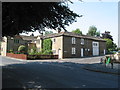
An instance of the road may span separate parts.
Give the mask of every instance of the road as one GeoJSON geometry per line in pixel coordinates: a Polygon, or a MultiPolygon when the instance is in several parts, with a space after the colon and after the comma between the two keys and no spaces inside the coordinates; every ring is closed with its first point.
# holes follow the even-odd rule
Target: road
{"type": "Polygon", "coordinates": [[[72,59],[54,60],[46,60],[38,61],[40,60],[34,61],[27,61],[12,59],[4,57],[2,57],[2,65],[1,63],[2,68],[3,88],[117,88],[118,86],[118,77],[117,75],[107,74],[103,73],[95,72],[88,71],[83,69],[84,65],[89,64],[98,63],[100,58],[100,57],[87,58],[77,59],[72,59]]]}

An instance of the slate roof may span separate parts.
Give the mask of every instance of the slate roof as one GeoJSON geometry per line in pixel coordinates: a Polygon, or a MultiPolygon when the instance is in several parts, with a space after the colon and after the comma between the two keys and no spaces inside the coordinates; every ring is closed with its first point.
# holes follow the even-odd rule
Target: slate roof
{"type": "Polygon", "coordinates": [[[37,40],[37,36],[30,36],[20,35],[24,41],[25,40],[29,41],[32,40],[37,40]]]}
{"type": "Polygon", "coordinates": [[[44,39],[56,37],[61,36],[65,36],[78,37],[86,39],[85,38],[87,39],[98,40],[99,41],[100,40],[101,41],[105,41],[105,40],[99,37],[96,37],[85,35],[76,34],[72,32],[62,32],[60,33],[56,33],[50,34],[46,36],[43,37],[44,39]]]}

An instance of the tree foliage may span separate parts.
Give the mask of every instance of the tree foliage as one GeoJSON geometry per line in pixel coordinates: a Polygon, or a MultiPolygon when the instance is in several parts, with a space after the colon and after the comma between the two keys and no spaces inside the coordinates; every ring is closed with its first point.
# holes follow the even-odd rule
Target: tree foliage
{"type": "Polygon", "coordinates": [[[52,50],[52,40],[50,39],[46,39],[44,40],[43,41],[43,51],[50,50],[52,50]]]}
{"type": "Polygon", "coordinates": [[[105,38],[107,39],[103,39],[106,40],[106,46],[107,50],[113,47],[112,41],[113,40],[109,39],[105,38]]]}
{"type": "Polygon", "coordinates": [[[102,33],[102,38],[106,40],[107,42],[106,41],[107,47],[108,52],[115,50],[116,50],[117,46],[113,41],[112,34],[111,36],[109,31],[104,31],[106,32],[102,33]]]}
{"type": "Polygon", "coordinates": [[[112,34],[111,36],[109,31],[104,31],[106,32],[102,33],[102,38],[107,38],[112,40],[113,42],[112,34]]]}
{"type": "Polygon", "coordinates": [[[88,31],[87,35],[92,36],[100,36],[100,32],[98,31],[97,33],[97,28],[94,26],[90,26],[88,31]]]}
{"type": "Polygon", "coordinates": [[[79,30],[81,29],[78,29],[71,31],[74,32],[74,33],[82,35],[82,31],[79,30]]]}
{"type": "Polygon", "coordinates": [[[66,30],[65,27],[74,22],[75,22],[77,17],[81,17],[69,9],[68,4],[67,6],[66,2],[3,2],[2,5],[2,23],[3,27],[2,36],[12,36],[23,32],[27,32],[39,30],[39,31],[43,30],[44,27],[51,29],[59,30],[63,29],[66,30]]]}
{"type": "Polygon", "coordinates": [[[50,31],[45,31],[45,35],[52,34],[54,32],[50,31]]]}

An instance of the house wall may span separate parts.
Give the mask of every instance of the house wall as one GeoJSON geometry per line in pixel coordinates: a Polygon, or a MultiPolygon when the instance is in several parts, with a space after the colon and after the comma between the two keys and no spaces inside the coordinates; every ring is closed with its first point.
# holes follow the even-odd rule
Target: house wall
{"type": "Polygon", "coordinates": [[[13,38],[9,37],[3,37],[3,42],[1,42],[1,54],[2,56],[6,56],[6,53],[10,51],[10,50],[14,51],[18,51],[18,47],[21,45],[25,45],[27,49],[27,42],[26,41],[21,39],[21,38],[16,36],[16,37],[13,38]],[[14,40],[19,40],[17,42],[14,40]]]}
{"type": "Polygon", "coordinates": [[[81,38],[76,37],[76,44],[72,44],[72,37],[70,36],[64,36],[63,39],[63,58],[80,58],[81,56],[81,52],[82,54],[81,49],[82,47],[83,49],[83,55],[84,57],[93,56],[93,47],[92,42],[98,42],[99,44],[99,50],[98,48],[99,52],[98,51],[99,55],[104,55],[104,49],[106,49],[105,45],[106,47],[105,42],[101,41],[94,40],[90,39],[83,38],[84,40],[84,45],[81,44],[81,38]],[[76,49],[76,54],[72,54],[72,47],[75,47],[76,49]]]}
{"type": "Polygon", "coordinates": [[[63,58],[63,36],[58,37],[51,38],[52,40],[52,49],[54,53],[52,54],[57,55],[59,55],[59,59],[63,58]]]}
{"type": "Polygon", "coordinates": [[[37,50],[38,52],[41,51],[42,45],[43,40],[39,37],[38,36],[36,43],[37,50]]]}
{"type": "MultiPolygon", "coordinates": [[[[20,38],[19,37],[15,37],[13,40],[9,39],[8,41],[8,45],[10,45],[13,49],[13,51],[18,51],[19,46],[21,45],[25,45],[27,49],[28,45],[27,47],[27,41],[23,40],[20,38]],[[14,41],[17,40],[18,40],[18,42],[14,41]]],[[[10,48],[7,49],[10,50],[10,48]]]]}
{"type": "Polygon", "coordinates": [[[7,43],[6,42],[2,42],[1,45],[1,54],[2,56],[6,56],[7,47],[7,43]]]}
{"type": "Polygon", "coordinates": [[[104,49],[106,53],[106,42],[100,41],[99,44],[100,48],[99,46],[100,52],[99,50],[100,55],[106,55],[104,53],[104,49]]]}
{"type": "Polygon", "coordinates": [[[82,46],[81,42],[81,38],[77,38],[76,36],[75,40],[76,38],[76,43],[74,44],[72,44],[72,37],[68,36],[64,36],[63,43],[64,43],[63,48],[63,57],[66,58],[80,58],[81,56],[81,48],[83,48],[83,56],[92,56],[92,51],[91,50],[92,50],[91,46],[92,48],[92,42],[91,44],[92,40],[90,40],[83,38],[84,39],[84,43],[82,46]],[[76,51],[76,54],[72,54],[72,47],[75,47],[76,51]],[[88,52],[89,51],[85,51],[89,49],[90,51],[88,52]]]}
{"type": "Polygon", "coordinates": [[[2,56],[6,56],[7,48],[7,38],[5,37],[3,37],[3,41],[1,43],[1,54],[2,56]]]}

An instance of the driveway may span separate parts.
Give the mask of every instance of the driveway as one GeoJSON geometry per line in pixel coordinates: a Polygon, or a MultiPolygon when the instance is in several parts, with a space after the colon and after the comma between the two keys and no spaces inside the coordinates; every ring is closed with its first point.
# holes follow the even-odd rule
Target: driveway
{"type": "Polygon", "coordinates": [[[72,59],[54,60],[46,60],[38,61],[40,60],[34,61],[25,61],[13,59],[2,57],[2,62],[3,62],[2,66],[3,70],[3,88],[117,88],[118,86],[118,76],[116,75],[106,74],[97,72],[93,72],[82,69],[83,66],[87,64],[93,64],[99,62],[100,57],[87,58],[77,59],[72,59]]]}

